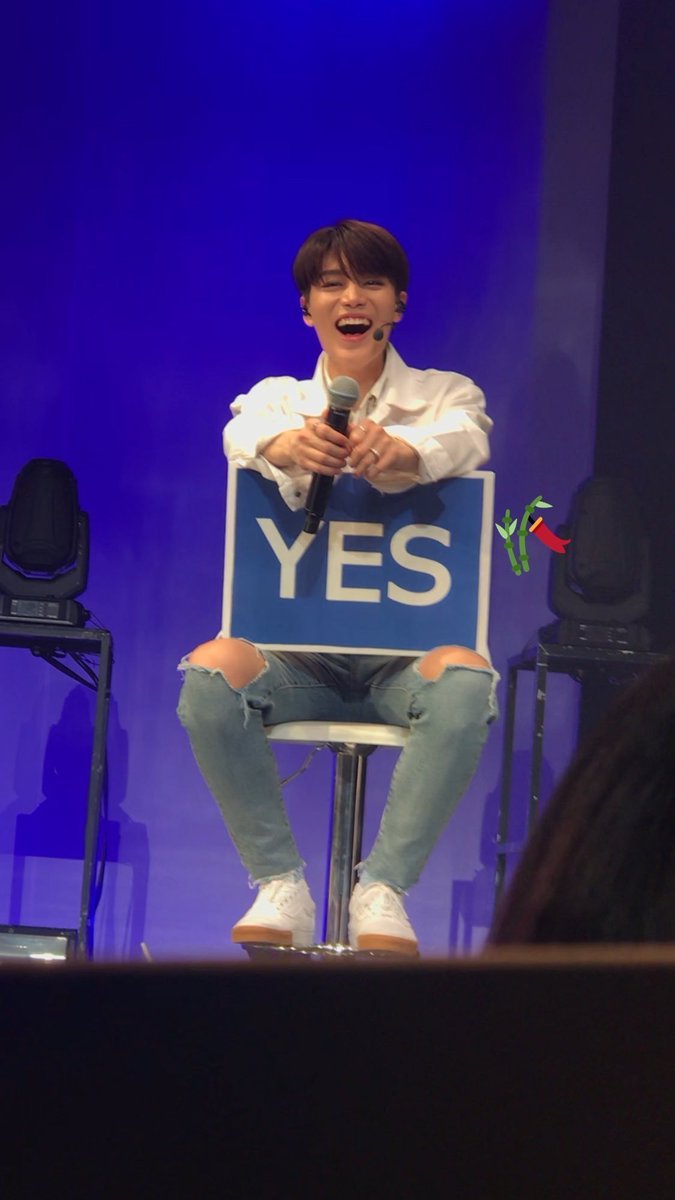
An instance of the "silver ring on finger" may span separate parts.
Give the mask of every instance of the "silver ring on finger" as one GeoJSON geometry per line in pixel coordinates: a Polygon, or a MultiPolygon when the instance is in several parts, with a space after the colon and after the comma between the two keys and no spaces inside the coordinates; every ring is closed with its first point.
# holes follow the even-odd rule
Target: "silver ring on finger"
{"type": "Polygon", "coordinates": [[[369,452],[375,456],[375,460],[377,461],[379,460],[381,456],[379,451],[377,451],[374,447],[370,447],[369,452]]]}

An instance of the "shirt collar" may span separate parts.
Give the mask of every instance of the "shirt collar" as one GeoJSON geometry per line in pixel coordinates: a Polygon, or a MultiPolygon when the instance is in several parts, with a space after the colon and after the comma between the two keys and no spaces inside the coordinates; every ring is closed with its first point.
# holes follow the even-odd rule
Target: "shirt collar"
{"type": "MultiPolygon", "coordinates": [[[[394,377],[398,374],[400,367],[406,365],[390,342],[387,347],[384,367],[380,375],[369,390],[366,396],[362,397],[358,411],[363,412],[367,406],[372,410],[379,401],[394,377]]],[[[313,382],[319,385],[327,397],[329,381],[326,368],[326,355],[323,351],[318,359],[313,378],[313,382]]]]}

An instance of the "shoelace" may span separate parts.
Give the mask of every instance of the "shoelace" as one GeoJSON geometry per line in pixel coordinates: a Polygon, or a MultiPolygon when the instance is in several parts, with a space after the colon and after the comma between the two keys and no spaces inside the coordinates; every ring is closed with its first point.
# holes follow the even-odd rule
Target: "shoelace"
{"type": "Polygon", "coordinates": [[[397,894],[390,889],[382,887],[367,894],[363,894],[360,898],[361,903],[376,914],[386,916],[394,916],[408,923],[407,916],[401,900],[397,894]]]}
{"type": "Polygon", "coordinates": [[[260,895],[265,897],[269,901],[275,903],[278,907],[282,907],[288,901],[296,898],[292,893],[296,892],[299,886],[299,881],[290,881],[282,879],[275,879],[260,888],[260,895]]]}

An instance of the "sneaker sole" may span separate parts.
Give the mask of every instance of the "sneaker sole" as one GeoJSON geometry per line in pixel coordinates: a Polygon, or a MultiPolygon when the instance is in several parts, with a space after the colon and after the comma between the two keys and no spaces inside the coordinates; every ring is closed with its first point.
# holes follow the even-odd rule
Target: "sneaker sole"
{"type": "Polygon", "coordinates": [[[407,939],[379,934],[365,934],[358,936],[356,949],[361,950],[371,950],[388,952],[415,957],[419,957],[419,948],[417,942],[411,941],[407,939]]]}
{"type": "Polygon", "coordinates": [[[231,941],[237,944],[252,942],[275,945],[289,946],[308,946],[313,944],[313,931],[304,933],[299,931],[294,935],[292,930],[252,925],[236,925],[231,932],[231,941]]]}
{"type": "Polygon", "coordinates": [[[291,946],[293,939],[292,930],[250,925],[239,925],[232,928],[231,939],[233,943],[250,942],[256,942],[291,946]]]}

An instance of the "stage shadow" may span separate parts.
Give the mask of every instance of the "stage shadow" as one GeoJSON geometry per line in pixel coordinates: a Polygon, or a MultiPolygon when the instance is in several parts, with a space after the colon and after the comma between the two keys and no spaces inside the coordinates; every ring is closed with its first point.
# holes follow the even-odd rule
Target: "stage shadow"
{"type": "MultiPolygon", "coordinates": [[[[478,931],[486,934],[492,922],[495,903],[495,879],[501,783],[501,775],[496,786],[487,796],[483,813],[480,842],[480,865],[471,879],[455,880],[452,887],[449,940],[450,953],[469,952],[475,949],[474,940],[478,931]]],[[[507,886],[527,838],[527,820],[531,765],[531,754],[529,749],[514,753],[512,771],[512,784],[508,843],[513,848],[507,857],[506,880],[507,886]]],[[[554,781],[554,773],[548,761],[543,758],[541,773],[541,794],[545,801],[550,794],[554,781]]]]}
{"type": "MultiPolygon", "coordinates": [[[[23,920],[26,865],[30,858],[83,859],[95,702],[94,695],[78,685],[67,694],[58,722],[49,729],[42,771],[43,800],[31,813],[16,812],[9,912],[9,923],[19,925],[23,920]]],[[[149,856],[147,826],[131,819],[122,806],[126,795],[128,767],[128,733],[120,726],[118,704],[111,698],[109,713],[106,775],[104,781],[101,824],[97,858],[97,895],[101,898],[95,923],[95,948],[97,954],[130,953],[143,939],[148,886],[149,856]],[[118,902],[122,875],[125,875],[125,899],[118,902]]],[[[6,827],[19,802],[3,813],[2,824],[6,827]]]]}

